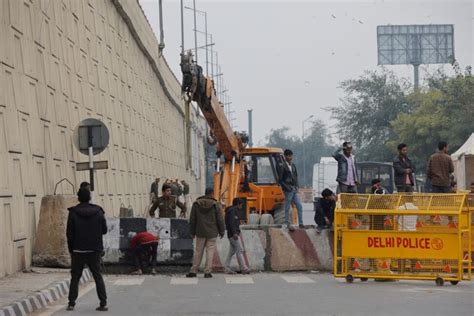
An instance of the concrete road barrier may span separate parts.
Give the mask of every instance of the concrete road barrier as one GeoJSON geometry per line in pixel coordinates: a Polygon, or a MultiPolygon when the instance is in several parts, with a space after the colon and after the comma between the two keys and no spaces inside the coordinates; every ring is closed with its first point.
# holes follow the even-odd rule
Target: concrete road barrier
{"type": "MultiPolygon", "coordinates": [[[[244,255],[247,265],[254,271],[287,271],[312,270],[331,271],[333,266],[332,241],[332,234],[325,231],[318,235],[315,229],[297,229],[293,232],[277,226],[255,226],[243,227],[240,238],[245,251],[244,255]]],[[[104,237],[105,256],[103,258],[104,263],[110,265],[133,265],[133,260],[130,249],[130,232],[148,231],[160,237],[157,259],[158,264],[172,266],[191,265],[194,251],[193,241],[189,233],[189,225],[187,220],[183,219],[123,218],[107,218],[108,232],[104,237]]],[[[75,196],[53,196],[43,198],[40,219],[37,231],[37,237],[34,252],[34,263],[41,266],[54,267],[68,267],[70,262],[66,239],[67,207],[76,204],[75,196]]],[[[217,248],[213,261],[217,271],[222,270],[229,250],[229,241],[226,237],[217,241],[217,248]]],[[[238,269],[235,256],[231,263],[231,268],[238,269]]]]}

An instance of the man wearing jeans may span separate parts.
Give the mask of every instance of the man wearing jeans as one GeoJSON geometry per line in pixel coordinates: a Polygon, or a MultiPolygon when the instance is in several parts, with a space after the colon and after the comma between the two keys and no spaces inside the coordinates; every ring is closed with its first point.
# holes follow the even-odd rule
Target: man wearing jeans
{"type": "Polygon", "coordinates": [[[233,274],[237,273],[230,268],[230,264],[233,256],[236,255],[240,268],[241,274],[249,274],[249,270],[246,264],[244,259],[242,246],[240,240],[240,220],[238,216],[238,211],[242,209],[243,205],[243,200],[239,198],[234,198],[232,207],[229,207],[226,212],[225,219],[227,234],[229,241],[229,252],[225,264],[225,272],[229,274],[233,274]]]}
{"type": "Polygon", "coordinates": [[[338,149],[334,154],[333,157],[338,163],[338,174],[336,179],[339,184],[339,193],[357,193],[358,177],[356,167],[356,161],[355,157],[352,153],[352,144],[349,142],[344,142],[342,148],[338,149]]]}
{"type": "Polygon", "coordinates": [[[287,148],[284,152],[285,161],[279,166],[279,181],[285,195],[285,223],[287,227],[290,231],[294,231],[294,227],[290,223],[290,208],[292,203],[294,203],[297,209],[298,213],[298,222],[300,228],[304,228],[302,216],[302,205],[298,193],[298,178],[296,166],[293,163],[293,152],[287,148]]]}
{"type": "Polygon", "coordinates": [[[196,242],[192,268],[186,277],[193,278],[197,276],[197,273],[203,257],[204,249],[206,249],[206,264],[204,278],[212,278],[212,268],[213,258],[216,246],[216,240],[218,235],[223,239],[225,232],[225,226],[219,202],[213,198],[214,192],[213,188],[206,188],[205,195],[199,198],[193,204],[190,217],[190,233],[193,239],[195,238],[196,242]]]}

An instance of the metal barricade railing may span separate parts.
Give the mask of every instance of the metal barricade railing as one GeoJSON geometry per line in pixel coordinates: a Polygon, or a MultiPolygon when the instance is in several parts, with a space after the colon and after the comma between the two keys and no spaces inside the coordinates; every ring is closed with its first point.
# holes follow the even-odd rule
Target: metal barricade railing
{"type": "Polygon", "coordinates": [[[382,279],[404,279],[435,280],[438,285],[443,285],[445,280],[455,284],[462,280],[471,280],[472,257],[471,218],[466,194],[412,194],[376,195],[340,194],[335,216],[334,261],[334,277],[345,277],[348,282],[352,282],[356,277],[366,282],[369,278],[382,279]]]}

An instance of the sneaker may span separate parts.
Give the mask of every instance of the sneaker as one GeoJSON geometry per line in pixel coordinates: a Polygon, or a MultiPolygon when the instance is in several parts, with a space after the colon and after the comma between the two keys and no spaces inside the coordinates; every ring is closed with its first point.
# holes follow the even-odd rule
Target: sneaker
{"type": "Polygon", "coordinates": [[[102,312],[108,311],[108,307],[104,305],[102,305],[98,307],[97,306],[96,311],[104,311],[102,312]]]}
{"type": "Polygon", "coordinates": [[[138,269],[140,270],[136,270],[131,273],[131,275],[142,275],[143,274],[142,270],[138,269]]]}
{"type": "Polygon", "coordinates": [[[152,269],[150,273],[152,275],[156,275],[156,270],[154,269],[152,269]]]}
{"type": "Polygon", "coordinates": [[[322,230],[322,228],[318,226],[316,229],[316,233],[319,234],[321,234],[322,230]]]}
{"type": "Polygon", "coordinates": [[[301,229],[305,229],[305,226],[302,224],[300,224],[299,227],[301,229]]]}
{"type": "Polygon", "coordinates": [[[248,269],[240,272],[242,273],[240,274],[245,275],[249,275],[250,274],[250,270],[248,269]]]}
{"type": "Polygon", "coordinates": [[[288,225],[288,230],[292,232],[296,230],[295,229],[292,225],[288,225]]]}
{"type": "Polygon", "coordinates": [[[205,273],[204,276],[204,278],[211,278],[214,276],[210,273],[205,273]]]}
{"type": "Polygon", "coordinates": [[[225,269],[224,273],[225,272],[227,274],[233,274],[231,275],[236,274],[237,274],[237,272],[230,269],[225,269]]]}
{"type": "Polygon", "coordinates": [[[186,274],[186,278],[193,278],[197,277],[197,274],[192,272],[188,272],[190,273],[186,274]]]}
{"type": "Polygon", "coordinates": [[[66,309],[66,311],[73,311],[75,306],[73,305],[68,305],[66,309]]]}

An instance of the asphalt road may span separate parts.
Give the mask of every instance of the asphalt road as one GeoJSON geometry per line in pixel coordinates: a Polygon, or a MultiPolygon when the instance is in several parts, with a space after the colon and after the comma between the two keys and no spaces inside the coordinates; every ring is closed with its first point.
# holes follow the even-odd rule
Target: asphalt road
{"type": "Polygon", "coordinates": [[[364,283],[359,281],[349,284],[342,280],[336,280],[330,274],[304,273],[293,274],[257,273],[249,276],[233,276],[217,274],[211,279],[204,279],[201,274],[198,279],[185,279],[183,275],[171,276],[164,275],[152,276],[107,276],[106,280],[109,299],[109,313],[103,313],[94,311],[98,303],[93,283],[84,287],[74,312],[65,312],[67,301],[63,300],[56,305],[36,314],[38,316],[95,315],[102,314],[118,316],[159,315],[381,315],[454,315],[459,316],[474,315],[474,282],[461,282],[456,287],[449,284],[439,288],[433,282],[405,281],[382,283],[371,281],[364,283]]]}

